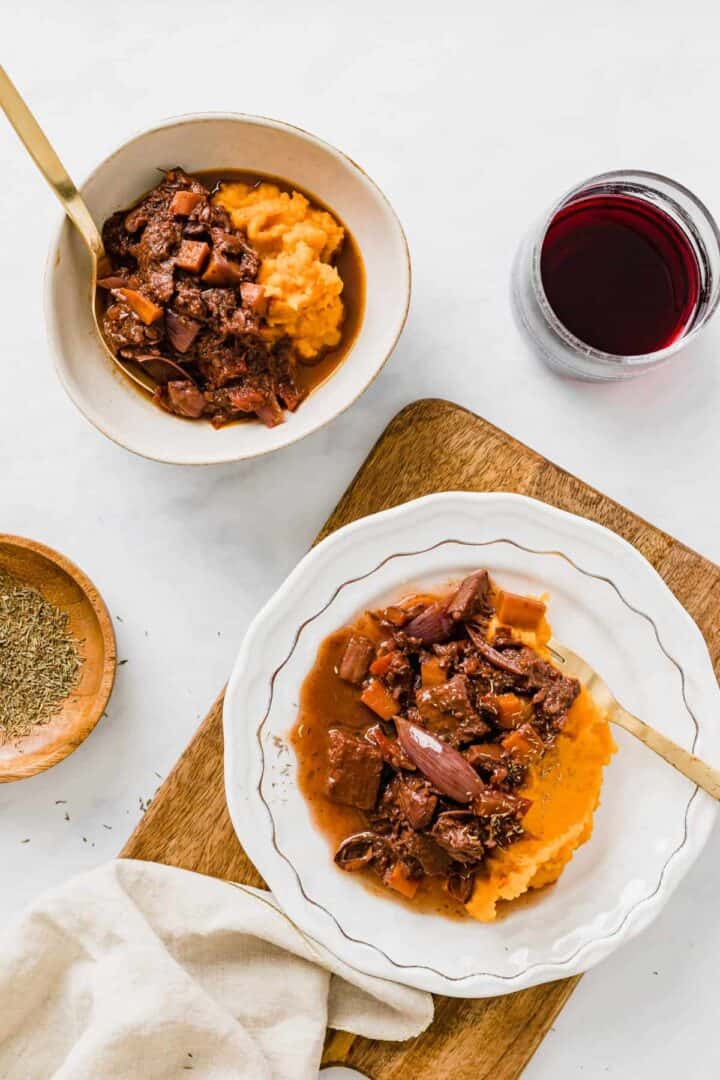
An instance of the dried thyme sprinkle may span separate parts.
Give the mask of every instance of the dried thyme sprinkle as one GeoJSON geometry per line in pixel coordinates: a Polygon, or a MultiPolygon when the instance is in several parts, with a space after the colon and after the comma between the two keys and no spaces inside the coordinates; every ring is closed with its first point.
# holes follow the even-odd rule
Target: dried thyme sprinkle
{"type": "Polygon", "coordinates": [[[27,735],[34,726],[48,722],[77,683],[82,662],[78,649],[79,642],[72,638],[68,631],[69,616],[47,601],[40,592],[0,569],[0,744],[27,735]]]}

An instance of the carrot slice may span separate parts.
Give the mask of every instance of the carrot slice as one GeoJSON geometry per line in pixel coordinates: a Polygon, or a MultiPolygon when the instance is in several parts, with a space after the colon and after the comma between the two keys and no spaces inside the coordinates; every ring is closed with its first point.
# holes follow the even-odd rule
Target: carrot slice
{"type": "Polygon", "coordinates": [[[242,272],[239,265],[234,263],[214,249],[211,253],[206,269],[202,275],[202,280],[213,286],[233,286],[239,284],[242,279],[242,272]]]}
{"type": "Polygon", "coordinates": [[[175,257],[175,264],[182,269],[195,273],[200,273],[203,267],[205,260],[209,253],[209,246],[206,242],[202,241],[183,240],[177,255],[175,257]]]}
{"type": "Polygon", "coordinates": [[[421,679],[423,688],[431,688],[442,684],[446,682],[447,678],[445,670],[441,666],[439,658],[435,657],[431,657],[421,662],[421,679]]]}
{"type": "Polygon", "coordinates": [[[387,876],[383,879],[385,884],[407,898],[412,899],[416,894],[419,882],[410,878],[407,871],[401,862],[396,862],[387,876]]]}
{"type": "Polygon", "coordinates": [[[267,307],[267,299],[264,286],[251,282],[243,282],[240,286],[240,291],[243,305],[260,315],[264,314],[267,307]]]}
{"type": "Polygon", "coordinates": [[[511,692],[495,696],[493,703],[498,711],[498,722],[501,727],[511,729],[515,728],[528,719],[531,709],[530,704],[511,692]]]}
{"type": "Polygon", "coordinates": [[[408,620],[408,616],[401,606],[392,605],[377,613],[383,620],[395,626],[400,627],[408,620]]]}
{"type": "Polygon", "coordinates": [[[520,759],[531,760],[541,755],[544,749],[544,745],[540,737],[531,725],[524,725],[520,728],[512,731],[502,740],[502,747],[515,758],[520,759]]]}
{"type": "Polygon", "coordinates": [[[533,748],[530,743],[520,731],[514,730],[502,740],[502,745],[504,749],[519,756],[530,756],[533,752],[533,748]]]}
{"type": "Polygon", "coordinates": [[[543,602],[534,598],[508,592],[500,591],[495,608],[500,622],[526,630],[536,630],[545,614],[546,606],[543,602]]]}
{"type": "Polygon", "coordinates": [[[170,204],[170,211],[173,215],[180,216],[188,216],[203,199],[203,194],[191,191],[181,190],[176,192],[170,204]]]}
{"type": "Polygon", "coordinates": [[[384,676],[390,668],[394,659],[398,655],[397,651],[391,651],[376,658],[371,664],[369,669],[372,674],[378,676],[384,676]]]}
{"type": "Polygon", "coordinates": [[[372,679],[361,695],[361,701],[383,719],[388,720],[399,713],[398,704],[383,684],[378,679],[372,679]]]}
{"type": "Polygon", "coordinates": [[[163,314],[163,308],[157,305],[138,291],[126,288],[119,288],[114,291],[122,297],[128,305],[147,326],[158,320],[163,314]]]}

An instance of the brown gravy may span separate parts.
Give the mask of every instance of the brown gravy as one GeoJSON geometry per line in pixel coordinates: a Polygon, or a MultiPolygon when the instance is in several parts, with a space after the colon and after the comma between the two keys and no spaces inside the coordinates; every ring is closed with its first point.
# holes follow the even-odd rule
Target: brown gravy
{"type": "MultiPolygon", "coordinates": [[[[361,730],[369,727],[377,721],[373,713],[358,700],[357,688],[339,679],[336,670],[354,628],[344,627],[328,636],[321,645],[314,664],[302,685],[298,718],[290,737],[298,760],[298,784],[310,807],[313,819],[318,829],[327,839],[329,859],[333,856],[341,840],[352,833],[367,828],[361,811],[334,802],[326,795],[328,729],[340,725],[361,730]]],[[[411,902],[393,890],[382,885],[370,871],[360,870],[352,874],[375,894],[406,906],[408,910],[454,918],[468,918],[463,905],[449,897],[438,879],[425,878],[411,902]]],[[[376,626],[369,617],[364,616],[355,623],[355,629],[379,641],[376,626]]]]}

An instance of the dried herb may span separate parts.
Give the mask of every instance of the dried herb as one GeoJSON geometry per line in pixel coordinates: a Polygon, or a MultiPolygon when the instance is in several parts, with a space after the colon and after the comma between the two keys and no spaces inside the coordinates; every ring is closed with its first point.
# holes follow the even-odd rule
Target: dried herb
{"type": "Polygon", "coordinates": [[[79,643],[69,634],[69,616],[47,601],[40,592],[0,569],[0,732],[0,744],[25,736],[37,725],[47,723],[58,711],[62,703],[78,682],[82,661],[78,649],[79,643]]]}

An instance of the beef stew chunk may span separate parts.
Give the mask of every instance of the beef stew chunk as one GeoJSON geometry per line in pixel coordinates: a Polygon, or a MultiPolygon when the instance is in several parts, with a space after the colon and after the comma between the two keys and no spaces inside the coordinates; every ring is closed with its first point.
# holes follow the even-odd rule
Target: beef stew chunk
{"type": "Polygon", "coordinates": [[[102,321],[103,332],[110,347],[120,359],[141,363],[159,384],[154,396],[155,403],[176,415],[192,419],[207,418],[216,427],[254,415],[270,428],[284,421],[284,410],[295,411],[303,397],[293,376],[292,349],[285,339],[270,345],[261,334],[261,318],[265,304],[264,287],[256,282],[261,261],[242,231],[234,228],[225,209],[212,204],[212,193],[198,180],[177,168],[167,171],[163,180],[131,210],[114,213],[103,226],[103,240],[112,271],[97,282],[107,299],[102,321]]]}
{"type": "Polygon", "coordinates": [[[476,571],[445,598],[422,598],[367,614],[360,628],[349,635],[335,673],[366,707],[367,723],[350,731],[333,724],[328,732],[327,791],[332,799],[362,811],[365,829],[342,840],[335,862],[345,871],[371,870],[388,886],[411,899],[423,877],[441,879],[448,895],[463,904],[471,897],[474,879],[488,854],[524,836],[522,821],[531,804],[520,792],[529,767],[546,753],[558,736],[580,688],[578,681],[567,678],[515,635],[511,626],[497,624],[497,593],[485,569],[476,571]]]}
{"type": "Polygon", "coordinates": [[[352,684],[359,685],[363,682],[375,653],[374,645],[370,640],[362,635],[354,634],[349,640],[339,667],[338,673],[341,679],[352,684]]]}
{"type": "Polygon", "coordinates": [[[340,728],[332,728],[329,733],[328,764],[328,793],[332,799],[343,804],[367,810],[375,805],[378,793],[383,762],[379,749],[370,742],[340,728]]]}

